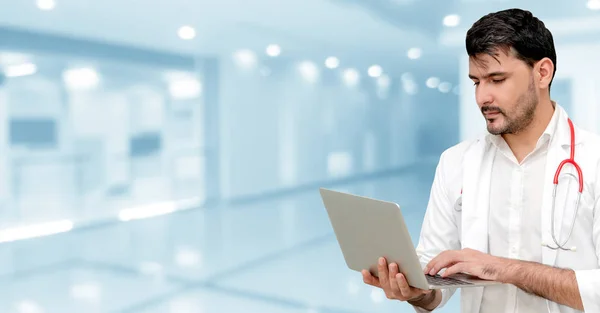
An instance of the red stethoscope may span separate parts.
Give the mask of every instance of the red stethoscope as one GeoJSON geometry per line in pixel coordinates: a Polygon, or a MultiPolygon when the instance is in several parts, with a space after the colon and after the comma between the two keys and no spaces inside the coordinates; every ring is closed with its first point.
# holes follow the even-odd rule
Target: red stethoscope
{"type": "MultiPolygon", "coordinates": [[[[570,139],[571,143],[570,148],[570,158],[563,160],[559,165],[555,173],[553,181],[554,186],[553,193],[551,218],[552,228],[552,238],[556,246],[551,246],[551,245],[542,243],[542,246],[544,246],[554,250],[558,249],[565,250],[575,251],[577,247],[565,247],[571,236],[575,222],[583,189],[583,175],[580,167],[574,158],[575,154],[575,133],[573,123],[569,117],[568,122],[570,129],[570,139]],[[556,193],[559,177],[563,168],[566,164],[570,164],[574,166],[577,172],[578,177],[577,177],[579,186],[578,191],[578,195],[576,203],[575,213],[571,225],[569,233],[566,239],[562,244],[558,242],[555,233],[555,227],[554,218],[556,197],[556,193]]],[[[460,196],[455,205],[455,211],[462,211],[462,190],[461,188],[460,196]]],[[[567,173],[567,175],[574,177],[572,173],[567,173]]]]}
{"type": "MultiPolygon", "coordinates": [[[[570,248],[565,247],[565,245],[571,237],[578,211],[583,189],[583,175],[580,167],[574,158],[575,154],[575,134],[573,124],[569,117],[568,121],[570,129],[570,158],[562,161],[559,166],[555,174],[553,182],[554,186],[553,190],[552,213],[551,211],[552,237],[556,246],[552,246],[542,243],[542,245],[554,250],[558,249],[576,251],[576,247],[574,246],[570,248]],[[579,191],[576,203],[575,211],[570,228],[569,233],[565,241],[560,245],[555,235],[555,228],[554,217],[557,185],[559,176],[562,169],[566,164],[572,164],[576,169],[578,176],[578,191],[579,191]]],[[[575,176],[569,173],[566,175],[575,176]]]]}

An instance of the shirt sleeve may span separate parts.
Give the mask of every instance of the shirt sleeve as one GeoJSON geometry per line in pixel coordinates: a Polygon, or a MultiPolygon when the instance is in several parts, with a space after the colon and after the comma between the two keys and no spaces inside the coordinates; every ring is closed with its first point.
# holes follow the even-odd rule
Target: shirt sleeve
{"type": "MultiPolygon", "coordinates": [[[[449,183],[445,174],[450,169],[457,165],[448,163],[447,150],[441,156],[436,169],[428,203],[420,235],[418,244],[416,248],[419,259],[423,269],[428,262],[440,253],[446,250],[456,250],[460,249],[459,227],[454,212],[454,203],[449,199],[447,189],[449,183]]],[[[441,308],[445,305],[455,292],[456,288],[451,289],[441,289],[442,299],[436,310],[441,308]]],[[[418,307],[413,308],[420,313],[431,312],[418,307]]]]}

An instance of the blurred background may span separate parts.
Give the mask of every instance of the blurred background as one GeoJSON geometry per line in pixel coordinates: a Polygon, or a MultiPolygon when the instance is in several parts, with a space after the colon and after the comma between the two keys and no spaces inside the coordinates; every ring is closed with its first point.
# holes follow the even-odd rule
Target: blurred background
{"type": "MultiPolygon", "coordinates": [[[[165,0],[0,0],[0,312],[30,313],[53,312],[203,312],[414,312],[407,304],[388,300],[381,291],[363,284],[360,274],[347,269],[318,193],[319,186],[399,202],[416,244],[439,154],[448,147],[486,131],[467,74],[464,37],[471,24],[486,13],[512,7],[528,9],[543,20],[554,35],[558,52],[557,73],[551,94],[581,126],[597,133],[600,127],[600,1],[432,0],[223,0],[219,1],[165,0]]],[[[441,312],[458,312],[459,292],[441,312]]]]}

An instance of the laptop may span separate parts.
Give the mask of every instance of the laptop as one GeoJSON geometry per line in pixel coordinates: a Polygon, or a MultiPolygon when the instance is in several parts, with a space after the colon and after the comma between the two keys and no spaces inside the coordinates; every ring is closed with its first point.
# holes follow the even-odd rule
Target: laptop
{"type": "Polygon", "coordinates": [[[378,259],[383,256],[387,259],[388,263],[394,262],[399,265],[399,271],[404,274],[409,285],[423,290],[436,289],[475,287],[501,284],[497,282],[484,280],[465,274],[458,274],[445,277],[438,275],[429,275],[424,273],[414,246],[399,206],[395,203],[359,196],[343,192],[320,188],[320,193],[336,237],[346,263],[350,269],[360,272],[364,269],[368,269],[376,277],[378,272],[377,267],[378,259]]]}

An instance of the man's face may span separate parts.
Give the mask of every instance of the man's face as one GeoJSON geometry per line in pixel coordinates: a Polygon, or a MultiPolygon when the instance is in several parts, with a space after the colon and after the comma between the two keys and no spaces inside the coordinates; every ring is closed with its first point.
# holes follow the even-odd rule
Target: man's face
{"type": "Polygon", "coordinates": [[[488,131],[493,135],[514,134],[526,128],[533,120],[538,101],[538,91],[534,81],[531,68],[524,62],[510,54],[500,51],[496,57],[485,54],[470,59],[469,66],[469,75],[476,87],[476,101],[486,121],[488,131]]]}

